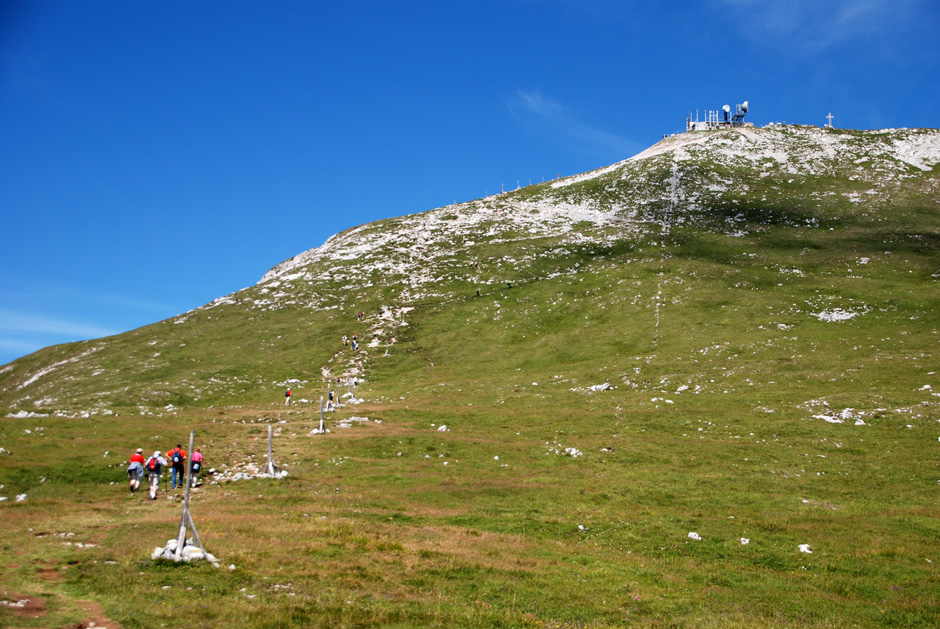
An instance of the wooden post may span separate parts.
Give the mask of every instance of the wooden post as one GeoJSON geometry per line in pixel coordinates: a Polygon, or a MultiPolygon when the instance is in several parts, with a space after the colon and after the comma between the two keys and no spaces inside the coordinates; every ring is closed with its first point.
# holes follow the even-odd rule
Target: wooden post
{"type": "Polygon", "coordinates": [[[272,428],[269,424],[268,429],[268,457],[267,464],[265,469],[265,473],[274,475],[276,472],[276,467],[273,460],[272,439],[272,428]]]}
{"type": "Polygon", "coordinates": [[[324,435],[324,413],[323,400],[323,396],[321,396],[320,401],[320,411],[319,432],[324,435]]]}
{"type": "MultiPolygon", "coordinates": [[[[194,540],[205,555],[205,550],[199,537],[189,509],[189,505],[191,485],[191,463],[188,459],[185,471],[185,490],[182,514],[177,539],[177,547],[175,551],[175,557],[177,561],[181,558],[186,539],[187,529],[191,529],[193,534],[194,540]]],[[[194,444],[194,431],[191,431],[189,442],[189,456],[192,456],[194,444]]]]}

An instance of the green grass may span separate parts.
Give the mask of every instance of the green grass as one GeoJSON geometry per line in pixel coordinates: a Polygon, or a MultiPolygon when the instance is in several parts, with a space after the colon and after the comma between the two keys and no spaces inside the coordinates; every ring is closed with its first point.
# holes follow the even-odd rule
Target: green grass
{"type": "MultiPolygon", "coordinates": [[[[13,363],[0,382],[3,415],[26,409],[51,415],[0,421],[1,530],[0,590],[45,597],[45,616],[25,619],[0,606],[0,626],[61,627],[89,616],[81,600],[98,601],[109,618],[127,627],[459,626],[464,627],[752,627],[935,626],[940,613],[940,507],[937,503],[940,424],[936,368],[940,318],[936,307],[939,227],[935,171],[913,175],[884,205],[820,204],[814,190],[857,190],[857,181],[837,172],[823,182],[755,176],[747,193],[671,230],[576,226],[578,234],[604,236],[587,243],[552,235],[491,244],[482,237],[464,253],[435,262],[438,278],[408,302],[407,326],[385,327],[379,345],[356,356],[337,342],[344,333],[367,340],[381,306],[404,306],[398,281],[348,288],[356,260],[335,260],[310,270],[329,279],[281,287],[292,303],[271,310],[242,303],[216,306],[109,339],[51,348],[13,363]],[[275,458],[291,472],[287,479],[206,484],[193,495],[192,512],[204,543],[224,567],[151,562],[149,553],[177,533],[179,500],[147,501],[126,491],[125,459],[136,448],[168,450],[194,430],[210,467],[224,469],[263,459],[268,425],[276,426],[275,458]],[[365,401],[327,416],[329,435],[308,435],[318,422],[322,366],[338,374],[359,357],[363,380],[355,393],[365,401]],[[813,315],[836,307],[855,311],[851,321],[825,322],[813,315]],[[294,385],[296,405],[284,408],[281,385],[290,378],[305,381],[294,385]],[[335,420],[354,415],[380,421],[342,429],[335,420]],[[21,389],[21,382],[52,364],[55,368],[21,389]],[[611,391],[586,390],[606,381],[611,391]]],[[[663,184],[619,177],[616,172],[557,193],[614,205],[631,188],[663,184]]],[[[513,194],[535,202],[553,191],[546,183],[513,194]]],[[[255,286],[244,293],[251,301],[269,298],[278,290],[255,286]]],[[[717,167],[701,161],[687,176],[700,179],[717,167]]]]}

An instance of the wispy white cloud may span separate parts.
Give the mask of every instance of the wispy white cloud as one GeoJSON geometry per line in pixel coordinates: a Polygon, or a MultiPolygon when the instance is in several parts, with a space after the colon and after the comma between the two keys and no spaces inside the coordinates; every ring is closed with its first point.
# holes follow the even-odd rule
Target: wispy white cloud
{"type": "Polygon", "coordinates": [[[60,337],[81,338],[95,338],[115,334],[116,331],[93,325],[32,313],[4,309],[0,309],[0,330],[9,333],[22,333],[52,335],[60,337]]]}
{"type": "Polygon", "coordinates": [[[573,138],[591,146],[611,150],[626,156],[634,155],[646,147],[634,141],[602,130],[581,121],[572,116],[562,104],[545,97],[541,93],[518,90],[510,102],[510,109],[516,117],[528,119],[549,127],[555,133],[573,138]]]}
{"type": "Polygon", "coordinates": [[[148,311],[163,313],[170,311],[175,313],[179,306],[139,299],[122,295],[84,291],[76,287],[65,286],[53,283],[42,283],[31,280],[26,284],[10,288],[0,285],[0,303],[29,303],[52,299],[56,301],[79,300],[84,304],[101,304],[113,309],[148,311]]]}
{"type": "Polygon", "coordinates": [[[795,53],[820,53],[834,46],[875,35],[899,24],[916,20],[918,15],[930,12],[924,2],[934,0],[830,0],[822,4],[816,0],[789,0],[785,2],[769,2],[765,0],[712,0],[712,4],[719,13],[735,24],[745,38],[766,44],[768,40],[786,46],[795,53]]]}
{"type": "MultiPolygon", "coordinates": [[[[8,338],[0,336],[0,352],[18,356],[29,354],[42,348],[42,343],[26,341],[20,339],[8,338]]],[[[5,362],[4,357],[0,356],[0,363],[5,362]]]]}

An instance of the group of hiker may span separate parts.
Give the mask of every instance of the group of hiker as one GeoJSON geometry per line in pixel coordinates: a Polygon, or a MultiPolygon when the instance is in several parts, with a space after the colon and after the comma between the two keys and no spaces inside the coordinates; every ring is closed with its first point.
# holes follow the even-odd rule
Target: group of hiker
{"type": "MultiPolygon", "coordinates": [[[[358,337],[355,333],[352,337],[352,348],[354,351],[358,351],[359,345],[358,341],[358,337]]],[[[350,341],[346,335],[343,335],[341,340],[344,346],[349,346],[350,341]]]]}
{"type": "MultiPolygon", "coordinates": [[[[172,490],[184,487],[187,454],[179,443],[176,447],[165,453],[156,450],[150,458],[144,459],[143,448],[138,448],[130,458],[130,463],[127,471],[129,479],[129,489],[131,493],[136,493],[145,474],[147,475],[149,487],[149,500],[156,500],[164,468],[168,468],[172,490]]],[[[197,446],[189,459],[190,465],[191,486],[196,487],[203,460],[203,455],[197,446]]]]}

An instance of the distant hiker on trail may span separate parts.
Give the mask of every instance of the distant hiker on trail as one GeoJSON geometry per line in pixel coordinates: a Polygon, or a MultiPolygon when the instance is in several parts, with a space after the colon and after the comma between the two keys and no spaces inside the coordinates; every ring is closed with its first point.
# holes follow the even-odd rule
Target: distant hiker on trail
{"type": "Polygon", "coordinates": [[[343,335],[342,340],[343,345],[346,346],[348,345],[348,339],[346,335],[343,335]]]}
{"type": "Polygon", "coordinates": [[[356,339],[354,338],[352,342],[352,348],[354,351],[358,351],[358,343],[356,339]]]}
{"type": "Polygon", "coordinates": [[[177,485],[182,489],[185,477],[185,469],[186,453],[179,443],[174,449],[166,453],[167,458],[170,462],[171,466],[171,489],[176,489],[177,485]]]}
{"type": "Polygon", "coordinates": [[[512,287],[512,283],[507,281],[507,287],[511,289],[512,287]]]}
{"type": "Polygon", "coordinates": [[[138,448],[135,453],[130,456],[130,464],[127,470],[129,478],[129,489],[131,493],[138,491],[140,483],[144,473],[144,458],[142,454],[142,448],[138,448]]]}
{"type": "Polygon", "coordinates": [[[334,391],[331,389],[329,392],[328,397],[327,410],[333,411],[334,396],[334,391]]]}
{"type": "Polygon", "coordinates": [[[480,289],[476,289],[476,296],[479,297],[481,296],[480,291],[480,289]]]}
{"type": "Polygon", "coordinates": [[[156,500],[159,487],[162,470],[167,464],[166,460],[164,459],[159,451],[155,451],[151,457],[144,463],[144,468],[146,469],[148,476],[150,500],[156,500]]]}
{"type": "Polygon", "coordinates": [[[286,389],[288,390],[285,393],[285,405],[289,405],[290,403],[292,393],[290,389],[286,389]]]}
{"type": "Polygon", "coordinates": [[[196,487],[199,474],[201,470],[203,460],[203,456],[201,452],[201,448],[196,447],[191,458],[191,486],[196,487]]]}

